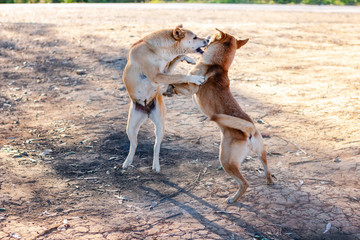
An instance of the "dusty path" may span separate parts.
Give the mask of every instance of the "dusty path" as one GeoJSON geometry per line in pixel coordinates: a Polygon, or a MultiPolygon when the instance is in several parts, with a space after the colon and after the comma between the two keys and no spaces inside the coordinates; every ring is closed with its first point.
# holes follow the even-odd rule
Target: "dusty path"
{"type": "MultiPolygon", "coordinates": [[[[233,6],[183,5],[122,5],[81,5],[0,5],[0,239],[148,239],[285,239],[360,239],[360,146],[360,74],[359,8],[331,7],[231,5],[233,6]],[[265,138],[270,166],[277,180],[276,187],[266,187],[260,163],[251,155],[243,165],[243,172],[251,185],[243,200],[233,205],[226,205],[225,198],[236,190],[235,182],[221,170],[217,159],[219,135],[216,125],[206,120],[189,99],[181,97],[165,99],[168,107],[166,136],[162,146],[160,159],[162,170],[161,175],[151,172],[153,127],[150,122],[144,125],[139,136],[140,143],[132,169],[125,171],[113,168],[123,162],[128,150],[128,142],[125,130],[128,105],[129,101],[121,80],[127,50],[131,44],[143,36],[158,29],[173,27],[180,23],[202,36],[213,34],[215,26],[240,37],[250,38],[250,42],[239,52],[230,72],[232,90],[241,105],[256,121],[265,138]]],[[[189,66],[182,64],[178,71],[187,73],[189,66]]]]}

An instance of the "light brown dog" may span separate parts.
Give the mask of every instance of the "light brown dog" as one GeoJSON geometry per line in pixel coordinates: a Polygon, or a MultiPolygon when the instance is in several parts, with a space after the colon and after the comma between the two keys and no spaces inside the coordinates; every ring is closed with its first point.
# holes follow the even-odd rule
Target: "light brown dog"
{"type": "Polygon", "coordinates": [[[124,168],[128,167],[132,162],[137,146],[137,137],[139,129],[144,122],[149,118],[152,120],[155,126],[155,132],[156,138],[154,146],[153,168],[156,172],[160,172],[159,155],[161,142],[164,134],[165,106],[162,99],[162,94],[161,90],[164,85],[178,83],[192,83],[197,85],[202,84],[206,79],[202,76],[193,76],[177,74],[170,74],[179,62],[184,60],[194,65],[196,61],[184,55],[189,53],[204,52],[200,49],[208,44],[208,40],[199,38],[192,32],[179,25],[174,29],[161,30],[148,35],[131,46],[128,56],[128,61],[123,74],[123,80],[126,88],[131,100],[126,132],[130,141],[130,147],[128,155],[122,166],[124,168]]]}
{"type": "Polygon", "coordinates": [[[241,108],[231,93],[229,85],[228,70],[234,58],[236,50],[246,44],[248,40],[238,40],[230,35],[218,30],[220,33],[214,36],[196,66],[191,70],[190,74],[200,75],[205,76],[206,81],[203,85],[199,86],[191,84],[181,84],[172,86],[175,93],[180,94],[196,94],[195,98],[200,108],[211,120],[216,122],[221,129],[222,133],[219,158],[222,166],[225,171],[235,179],[239,186],[238,190],[234,196],[227,199],[227,203],[232,203],[242,197],[249,185],[240,172],[240,165],[247,155],[250,149],[257,153],[263,165],[268,185],[273,183],[270,172],[267,165],[266,152],[264,148],[262,136],[255,126],[252,120],[241,108]]]}

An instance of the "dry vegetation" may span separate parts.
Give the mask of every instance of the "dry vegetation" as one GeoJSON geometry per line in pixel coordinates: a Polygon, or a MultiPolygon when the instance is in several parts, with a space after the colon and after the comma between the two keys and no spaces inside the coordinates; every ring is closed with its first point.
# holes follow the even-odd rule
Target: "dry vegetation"
{"type": "MultiPolygon", "coordinates": [[[[237,9],[230,8],[220,10],[213,7],[184,9],[124,6],[120,5],[65,5],[1,6],[0,14],[0,148],[0,239],[31,239],[251,239],[360,239],[360,146],[360,74],[360,13],[329,13],[298,11],[302,7],[279,11],[271,11],[253,7],[237,9]],[[250,183],[250,189],[239,203],[227,205],[224,199],[236,190],[236,183],[221,170],[217,159],[219,135],[216,125],[206,120],[190,99],[179,97],[165,99],[168,107],[166,136],[162,146],[160,159],[162,174],[156,174],[151,171],[153,135],[153,127],[149,122],[141,129],[134,167],[126,171],[113,168],[123,162],[128,150],[128,142],[125,130],[129,100],[121,79],[128,47],[144,35],[161,28],[171,28],[180,23],[203,37],[213,33],[215,27],[244,38],[250,38],[250,42],[238,52],[230,73],[232,91],[241,105],[258,122],[258,126],[265,136],[270,167],[278,182],[274,187],[266,186],[260,163],[251,155],[243,164],[243,172],[250,183]]],[[[182,64],[178,71],[186,72],[190,66],[182,64]]]]}

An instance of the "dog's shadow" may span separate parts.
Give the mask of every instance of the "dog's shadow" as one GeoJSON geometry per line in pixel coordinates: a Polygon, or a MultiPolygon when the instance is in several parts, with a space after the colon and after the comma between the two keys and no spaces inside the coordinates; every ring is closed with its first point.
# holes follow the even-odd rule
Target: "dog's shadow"
{"type": "MultiPolygon", "coordinates": [[[[251,199],[251,203],[242,203],[250,201],[242,199],[230,205],[226,205],[223,210],[221,202],[218,206],[212,204],[186,189],[171,181],[162,179],[158,182],[157,186],[152,187],[145,184],[138,187],[143,191],[154,198],[162,204],[170,203],[185,212],[198,221],[205,229],[221,238],[238,239],[243,239],[250,236],[254,239],[274,239],[273,232],[270,234],[266,227],[259,227],[254,223],[258,220],[262,222],[272,229],[277,229],[279,235],[275,237],[279,239],[353,239],[351,236],[341,231],[331,233],[325,236],[308,228],[307,224],[302,225],[301,222],[305,220],[306,216],[304,215],[303,206],[310,203],[305,200],[298,200],[308,192],[300,192],[294,187],[289,186],[283,182],[274,185],[262,186],[267,191],[272,192],[270,196],[262,197],[269,200],[268,205],[261,205],[262,200],[257,198],[262,196],[247,196],[251,199]],[[207,216],[215,214],[222,217],[244,230],[243,235],[228,229],[217,220],[211,220],[207,216]],[[286,212],[290,204],[294,205],[290,209],[297,211],[296,215],[301,215],[301,218],[287,214],[283,215],[281,211],[274,215],[268,209],[270,205],[274,208],[284,207],[286,212]],[[284,192],[288,193],[286,197],[298,199],[295,202],[286,204],[274,202],[271,198],[278,195],[282,195],[284,192]],[[172,195],[167,194],[169,188],[175,189],[178,194],[172,195]],[[295,226],[288,221],[296,219],[299,223],[295,226]],[[249,213],[257,219],[250,218],[245,213],[249,213]],[[159,188],[158,184],[162,184],[166,187],[159,188]],[[181,194],[183,198],[175,197],[181,194]],[[225,210],[231,206],[231,211],[225,210]]],[[[315,199],[312,205],[314,211],[321,211],[325,203],[319,199],[315,199]]],[[[225,201],[219,197],[218,201],[225,201]]],[[[253,194],[249,192],[246,194],[253,194]]],[[[260,195],[265,193],[259,193],[260,195]]]]}
{"type": "MultiPolygon", "coordinates": [[[[170,196],[163,193],[153,188],[146,186],[140,186],[139,188],[146,192],[150,193],[165,204],[167,202],[172,204],[189,214],[193,218],[197,220],[204,228],[223,239],[224,239],[225,235],[231,239],[243,239],[244,237],[235,232],[230,231],[216,222],[211,220],[206,217],[207,214],[200,213],[198,209],[206,208],[211,210],[210,214],[216,214],[223,215],[232,222],[244,229],[251,237],[256,235],[264,237],[268,235],[245,221],[239,217],[231,213],[225,211],[219,208],[200,198],[194,194],[189,191],[170,181],[166,180],[161,180],[162,183],[171,188],[176,189],[178,193],[184,194],[192,200],[194,200],[204,207],[199,208],[194,205],[198,205],[192,201],[184,201],[175,199],[175,196],[170,196]]],[[[244,207],[251,208],[239,202],[231,205],[241,208],[244,207]]],[[[289,229],[293,232],[295,230],[289,229]]],[[[270,236],[267,237],[270,239],[270,236]]]]}

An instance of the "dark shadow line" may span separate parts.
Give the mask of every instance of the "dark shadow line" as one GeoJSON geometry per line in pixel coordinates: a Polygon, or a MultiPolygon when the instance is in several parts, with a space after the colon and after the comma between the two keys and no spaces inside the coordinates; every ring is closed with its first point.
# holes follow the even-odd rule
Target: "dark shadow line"
{"type": "MultiPolygon", "coordinates": [[[[167,200],[176,206],[184,210],[201,223],[208,230],[222,238],[225,237],[220,234],[219,234],[217,230],[220,229],[226,233],[227,235],[235,237],[234,239],[243,239],[238,235],[230,231],[215,223],[209,220],[199,213],[192,207],[186,205],[176,200],[171,198],[167,198],[166,200],[167,200]]],[[[148,187],[140,186],[139,188],[145,191],[151,192],[161,198],[165,197],[165,195],[164,195],[158,191],[148,187]]],[[[216,207],[211,206],[214,208],[216,207]]]]}
{"type": "MultiPolygon", "coordinates": [[[[184,193],[190,197],[194,199],[200,203],[210,208],[215,212],[219,212],[219,213],[223,212],[222,210],[218,208],[199,198],[190,192],[186,191],[177,185],[172,182],[166,180],[162,180],[163,183],[176,189],[183,192],[184,193]]],[[[263,236],[267,235],[259,231],[252,226],[245,222],[241,219],[236,217],[231,214],[226,214],[226,215],[230,220],[235,222],[242,227],[245,227],[248,232],[253,233],[259,233],[263,236]]]]}
{"type": "MultiPolygon", "coordinates": [[[[278,223],[275,222],[275,220],[271,219],[263,214],[261,214],[249,206],[244,204],[240,202],[236,202],[232,204],[232,206],[236,206],[240,208],[243,207],[249,211],[254,213],[258,216],[270,222],[271,222],[275,225],[282,228],[284,230],[289,231],[296,234],[299,239],[301,239],[301,235],[295,230],[288,226],[278,223]]],[[[166,180],[162,180],[163,183],[185,193],[185,194],[194,199],[200,203],[210,208],[211,208],[216,212],[223,212],[222,210],[218,208],[199,198],[190,192],[186,191],[182,191],[183,189],[176,184],[172,182],[166,180]]],[[[228,218],[232,221],[237,223],[240,222],[240,226],[244,228],[249,232],[255,234],[260,234],[264,236],[270,237],[265,234],[261,232],[239,218],[234,216],[233,214],[228,214],[224,212],[228,218]]]]}

